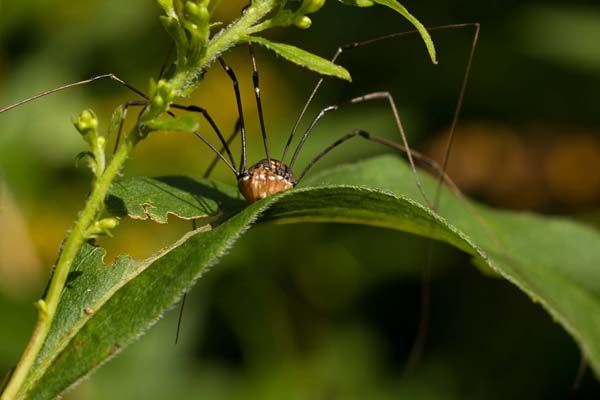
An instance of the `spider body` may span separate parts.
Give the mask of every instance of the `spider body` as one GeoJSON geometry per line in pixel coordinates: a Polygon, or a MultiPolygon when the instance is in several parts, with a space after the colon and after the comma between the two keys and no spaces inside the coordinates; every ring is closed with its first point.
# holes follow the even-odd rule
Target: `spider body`
{"type": "Polygon", "coordinates": [[[238,187],[241,193],[248,202],[248,204],[275,194],[281,192],[294,188],[296,183],[288,167],[280,161],[272,159],[271,160],[263,159],[251,167],[247,173],[238,178],[238,187]]]}

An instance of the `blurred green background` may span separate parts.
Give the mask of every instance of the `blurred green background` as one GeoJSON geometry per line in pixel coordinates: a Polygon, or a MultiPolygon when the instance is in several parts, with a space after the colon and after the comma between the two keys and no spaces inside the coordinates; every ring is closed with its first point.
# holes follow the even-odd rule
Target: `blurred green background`
{"type": "MultiPolygon", "coordinates": [[[[222,399],[445,399],[568,398],[578,369],[579,353],[574,341],[539,307],[507,282],[482,276],[463,253],[439,244],[434,245],[431,291],[432,312],[423,358],[409,374],[403,373],[416,331],[420,304],[420,273],[426,264],[428,241],[397,232],[354,226],[304,224],[289,226],[260,225],[248,232],[217,267],[199,281],[188,297],[179,345],[174,346],[177,312],[172,310],[149,333],[67,396],[72,399],[191,398],[222,399]]],[[[495,206],[569,215],[598,227],[600,196],[600,114],[598,110],[600,87],[600,6],[592,1],[416,2],[403,2],[426,26],[462,22],[481,22],[482,31],[450,165],[450,175],[472,196],[495,206]]],[[[113,108],[134,96],[112,82],[99,82],[48,97],[0,116],[0,373],[14,365],[28,338],[35,319],[32,302],[39,297],[61,241],[86,196],[91,175],[84,167],[75,168],[75,156],[85,145],[71,125],[70,117],[91,106],[106,126],[113,108]]],[[[159,10],[150,0],[68,2],[56,0],[4,0],[0,5],[0,106],[62,84],[111,71],[142,90],[159,70],[170,44],[158,20],[159,10]]],[[[353,74],[353,84],[328,80],[311,108],[310,117],[325,105],[377,90],[390,90],[398,103],[411,145],[434,156],[441,154],[470,46],[472,30],[435,32],[440,64],[432,67],[418,37],[391,41],[344,54],[339,61],[353,74]]],[[[297,45],[327,57],[341,44],[411,28],[401,17],[384,8],[356,9],[331,0],[314,16],[312,29],[270,32],[271,39],[297,45]]],[[[317,76],[259,49],[257,53],[267,126],[272,149],[280,149],[317,76]]],[[[201,174],[213,157],[202,143],[181,133],[154,136],[138,147],[126,170],[127,175],[201,174]]],[[[392,115],[383,101],[351,107],[325,117],[305,147],[299,166],[340,135],[356,127],[396,139],[392,115]]],[[[113,239],[101,242],[109,249],[108,261],[121,251],[145,258],[189,229],[188,223],[172,220],[169,225],[125,221],[113,239]]],[[[237,115],[230,81],[218,67],[210,69],[200,90],[188,102],[207,107],[225,133],[232,129],[237,115]]],[[[241,82],[249,131],[250,160],[262,158],[247,50],[241,47],[226,56],[241,82]]],[[[314,170],[387,151],[379,146],[356,141],[337,149],[314,170]]],[[[588,370],[575,398],[599,398],[600,386],[588,370]]],[[[226,0],[219,6],[218,19],[228,22],[238,15],[244,1],[226,0]]],[[[232,173],[220,165],[214,178],[234,183],[232,173]]]]}

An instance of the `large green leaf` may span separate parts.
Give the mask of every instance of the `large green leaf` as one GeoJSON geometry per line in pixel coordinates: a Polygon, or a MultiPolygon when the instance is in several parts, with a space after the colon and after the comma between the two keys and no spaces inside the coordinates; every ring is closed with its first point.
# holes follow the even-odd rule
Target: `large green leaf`
{"type": "MultiPolygon", "coordinates": [[[[484,263],[520,288],[552,314],[578,342],[598,376],[600,368],[600,234],[594,230],[564,219],[543,217],[531,214],[498,211],[478,206],[473,211],[448,191],[443,192],[441,208],[442,218],[415,199],[420,199],[412,174],[405,163],[393,157],[380,157],[360,163],[338,167],[315,176],[301,188],[274,196],[253,204],[239,211],[240,199],[234,189],[208,181],[192,183],[188,180],[167,179],[153,180],[146,178],[124,180],[113,188],[113,202],[121,198],[119,212],[138,216],[150,208],[158,210],[158,215],[185,214],[185,218],[204,217],[216,212],[214,206],[218,205],[221,224],[207,225],[188,233],[177,242],[153,257],[139,262],[122,257],[112,267],[101,264],[102,249],[86,246],[80,255],[70,283],[62,297],[55,324],[27,384],[29,399],[51,399],[117,353],[143,333],[211,266],[230,248],[244,231],[257,221],[273,221],[285,223],[313,221],[355,223],[401,230],[442,240],[473,255],[478,263],[484,263]],[[190,208],[190,198],[196,206],[190,208]]],[[[433,192],[436,183],[430,178],[422,176],[426,191],[433,192]]]]}

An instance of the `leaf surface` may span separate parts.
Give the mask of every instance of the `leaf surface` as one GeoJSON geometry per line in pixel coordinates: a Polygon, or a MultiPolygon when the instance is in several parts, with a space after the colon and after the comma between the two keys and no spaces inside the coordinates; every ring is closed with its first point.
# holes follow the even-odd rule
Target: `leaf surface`
{"type": "Polygon", "coordinates": [[[109,211],[116,216],[143,220],[150,219],[159,223],[167,223],[169,214],[185,219],[207,218],[213,221],[229,212],[242,209],[246,204],[236,188],[216,182],[208,181],[198,182],[186,177],[178,176],[158,178],[127,178],[113,183],[109,197],[106,201],[109,211]]]}
{"type": "MultiPolygon", "coordinates": [[[[199,218],[217,214],[230,217],[188,233],[177,242],[147,260],[137,261],[122,257],[112,267],[101,264],[102,250],[89,245],[84,248],[76,264],[79,275],[72,279],[61,300],[56,322],[30,378],[28,399],[51,399],[140,336],[211,266],[220,258],[251,225],[258,221],[272,221],[280,223],[311,222],[333,222],[363,224],[405,231],[446,242],[472,255],[479,264],[485,264],[517,286],[545,308],[578,341],[597,376],[600,368],[600,234],[592,229],[565,219],[494,210],[480,206],[466,207],[463,201],[446,189],[442,194],[441,217],[422,204],[411,172],[404,162],[394,157],[386,156],[331,169],[313,177],[300,188],[274,196],[240,209],[240,199],[234,188],[204,180],[194,183],[186,178],[152,179],[146,178],[128,179],[113,187],[112,197],[121,200],[121,212],[131,215],[147,212],[148,200],[138,194],[144,191],[160,200],[155,205],[160,218],[170,213],[188,218],[199,218]],[[166,190],[170,195],[158,196],[166,190]]],[[[435,181],[423,173],[422,181],[427,192],[433,194],[435,181]]]]}
{"type": "Polygon", "coordinates": [[[286,59],[298,65],[309,69],[322,75],[331,76],[343,79],[347,81],[351,81],[350,73],[344,68],[330,61],[316,55],[294,46],[286,44],[273,42],[264,38],[255,36],[249,36],[245,40],[259,44],[286,59]]]}
{"type": "Polygon", "coordinates": [[[159,131],[183,131],[190,132],[198,129],[199,125],[199,121],[195,116],[191,115],[186,115],[179,117],[175,118],[163,119],[154,119],[149,121],[144,124],[152,130],[159,131]]]}

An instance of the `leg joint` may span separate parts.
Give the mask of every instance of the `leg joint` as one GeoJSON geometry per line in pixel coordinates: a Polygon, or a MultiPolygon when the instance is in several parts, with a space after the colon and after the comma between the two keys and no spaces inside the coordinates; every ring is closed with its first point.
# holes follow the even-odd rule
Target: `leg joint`
{"type": "Polygon", "coordinates": [[[371,136],[369,132],[362,130],[361,131],[360,129],[355,131],[357,135],[358,135],[362,137],[367,139],[371,139],[371,136]]]}

